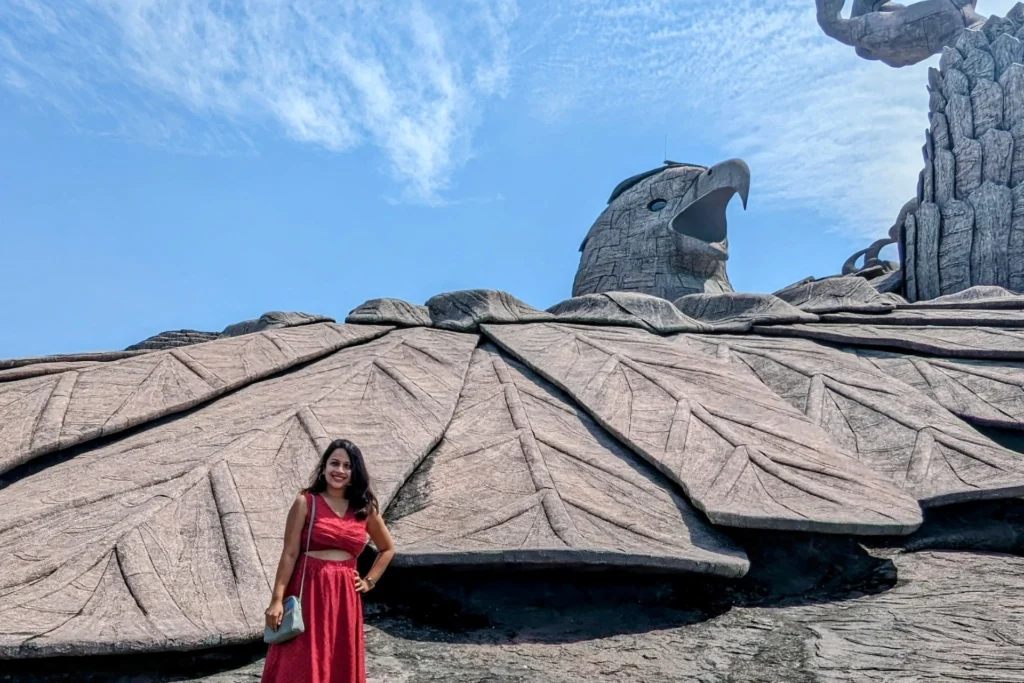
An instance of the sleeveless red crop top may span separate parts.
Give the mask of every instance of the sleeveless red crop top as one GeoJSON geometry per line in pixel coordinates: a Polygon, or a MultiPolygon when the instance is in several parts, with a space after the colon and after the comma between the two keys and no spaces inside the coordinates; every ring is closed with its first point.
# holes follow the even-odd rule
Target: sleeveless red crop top
{"type": "MultiPolygon", "coordinates": [[[[350,506],[342,517],[336,513],[321,496],[317,494],[316,514],[308,549],[312,551],[335,549],[347,552],[354,557],[358,557],[367,544],[366,520],[358,520],[350,506]]],[[[307,515],[302,531],[302,549],[305,550],[305,543],[308,532],[309,519],[312,508],[312,494],[306,492],[307,502],[307,515]]]]}

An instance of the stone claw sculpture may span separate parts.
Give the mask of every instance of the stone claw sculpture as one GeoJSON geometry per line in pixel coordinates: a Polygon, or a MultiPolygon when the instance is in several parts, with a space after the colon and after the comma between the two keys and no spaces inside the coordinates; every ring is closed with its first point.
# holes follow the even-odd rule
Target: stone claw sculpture
{"type": "Polygon", "coordinates": [[[854,0],[850,19],[843,18],[841,13],[846,0],[816,0],[818,24],[826,35],[844,44],[854,47],[858,56],[871,60],[877,60],[895,68],[918,63],[940,52],[943,47],[951,45],[959,33],[965,29],[981,27],[986,18],[975,13],[975,0],[926,0],[906,6],[886,0],[854,0]]]}

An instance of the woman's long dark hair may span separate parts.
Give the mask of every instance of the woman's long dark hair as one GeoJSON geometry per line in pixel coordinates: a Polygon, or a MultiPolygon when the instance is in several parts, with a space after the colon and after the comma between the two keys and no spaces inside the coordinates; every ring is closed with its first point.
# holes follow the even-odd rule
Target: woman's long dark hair
{"type": "Polygon", "coordinates": [[[327,488],[326,478],[324,474],[327,462],[335,450],[342,449],[348,453],[351,466],[350,480],[345,493],[345,497],[354,511],[356,518],[362,520],[367,518],[370,514],[379,510],[378,502],[371,488],[369,475],[363,455],[357,446],[349,440],[343,439],[337,439],[329,444],[321,457],[317,468],[312,475],[310,485],[303,491],[311,493],[323,493],[327,488]]]}

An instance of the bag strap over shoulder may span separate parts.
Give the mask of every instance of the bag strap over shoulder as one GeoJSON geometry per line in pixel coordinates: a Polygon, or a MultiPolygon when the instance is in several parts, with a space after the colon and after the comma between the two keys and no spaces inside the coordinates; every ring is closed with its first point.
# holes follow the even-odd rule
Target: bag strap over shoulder
{"type": "Polygon", "coordinates": [[[302,577],[300,583],[300,590],[299,594],[300,604],[302,598],[304,586],[306,562],[307,561],[312,531],[315,519],[316,501],[316,494],[312,493],[310,494],[311,506],[311,510],[307,534],[306,545],[303,561],[302,577]]]}

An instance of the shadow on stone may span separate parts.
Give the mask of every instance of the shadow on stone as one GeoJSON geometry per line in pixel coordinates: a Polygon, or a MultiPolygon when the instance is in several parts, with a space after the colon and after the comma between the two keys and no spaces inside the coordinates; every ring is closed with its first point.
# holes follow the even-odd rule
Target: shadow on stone
{"type": "MultiPolygon", "coordinates": [[[[193,652],[176,652],[80,657],[66,657],[4,661],[0,667],[0,683],[174,683],[236,670],[259,661],[265,656],[267,646],[261,642],[193,652]]],[[[259,668],[252,680],[259,681],[259,668]]]]}
{"type": "Polygon", "coordinates": [[[473,643],[488,642],[570,643],[585,640],[691,626],[712,619],[736,607],[775,607],[834,602],[887,590],[896,584],[896,570],[891,560],[872,556],[851,537],[733,530],[732,535],[745,546],[752,566],[744,580],[732,581],[708,576],[575,568],[498,570],[391,570],[367,608],[367,622],[397,637],[414,640],[473,643]]]}
{"type": "Polygon", "coordinates": [[[901,548],[909,552],[936,550],[991,552],[1023,556],[1024,552],[1024,500],[1016,498],[1000,500],[971,502],[925,510],[924,523],[912,536],[885,539],[878,543],[879,547],[901,548]]]}

